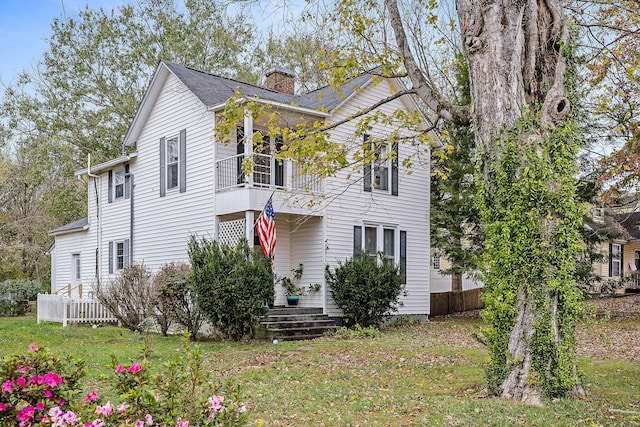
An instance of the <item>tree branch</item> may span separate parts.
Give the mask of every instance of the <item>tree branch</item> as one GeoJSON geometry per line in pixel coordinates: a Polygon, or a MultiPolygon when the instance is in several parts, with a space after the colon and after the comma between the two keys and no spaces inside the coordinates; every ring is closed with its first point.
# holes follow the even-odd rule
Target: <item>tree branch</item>
{"type": "Polygon", "coordinates": [[[468,106],[456,106],[445,100],[437,90],[433,86],[432,82],[425,77],[416,61],[409,47],[407,36],[402,23],[402,18],[398,9],[397,0],[385,0],[385,6],[389,12],[391,24],[396,38],[396,42],[402,56],[404,65],[417,94],[429,108],[433,110],[440,117],[447,121],[460,125],[470,125],[470,111],[468,106]]]}

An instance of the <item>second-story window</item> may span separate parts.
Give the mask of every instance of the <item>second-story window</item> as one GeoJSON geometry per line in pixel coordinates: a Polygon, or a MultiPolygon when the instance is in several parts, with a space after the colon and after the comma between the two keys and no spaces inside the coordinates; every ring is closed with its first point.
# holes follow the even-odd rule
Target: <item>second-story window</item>
{"type": "Polygon", "coordinates": [[[186,191],[186,130],[184,129],[177,134],[160,138],[160,197],[164,197],[168,191],[172,191],[176,189],[181,193],[186,191]]]}
{"type": "Polygon", "coordinates": [[[116,199],[124,197],[125,193],[125,174],[124,167],[120,169],[115,171],[114,174],[114,195],[116,199]]]}
{"type": "Polygon", "coordinates": [[[389,150],[388,145],[385,144],[377,147],[375,151],[376,158],[373,163],[373,187],[378,190],[389,191],[390,176],[391,166],[389,158],[389,150]]]}
{"type": "Polygon", "coordinates": [[[167,139],[166,144],[166,154],[167,152],[166,163],[167,189],[169,190],[178,187],[179,181],[179,141],[178,136],[167,139]]]}

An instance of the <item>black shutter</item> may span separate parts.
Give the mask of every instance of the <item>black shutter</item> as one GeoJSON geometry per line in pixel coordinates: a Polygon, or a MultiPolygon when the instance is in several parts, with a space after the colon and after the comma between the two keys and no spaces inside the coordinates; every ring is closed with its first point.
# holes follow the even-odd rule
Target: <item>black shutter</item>
{"type": "Polygon", "coordinates": [[[354,258],[360,258],[362,251],[362,227],[360,226],[354,226],[354,230],[353,253],[354,258]]]}
{"type": "Polygon", "coordinates": [[[108,172],[108,203],[111,203],[113,200],[113,172],[114,171],[110,170],[108,172]]]}
{"type": "Polygon", "coordinates": [[[244,127],[236,127],[237,141],[237,184],[242,184],[244,181],[244,176],[242,172],[242,162],[244,156],[239,156],[244,153],[244,127]]]}
{"type": "Polygon", "coordinates": [[[124,166],[125,178],[124,189],[125,197],[126,199],[130,198],[131,192],[131,178],[129,174],[130,172],[130,168],[129,164],[125,164],[124,166]]]}
{"type": "Polygon", "coordinates": [[[612,260],[613,256],[612,251],[612,243],[609,243],[609,277],[612,277],[612,260]]]}
{"type": "MultiPolygon", "coordinates": [[[[274,181],[275,186],[284,186],[284,162],[281,160],[275,160],[274,181]]],[[[281,135],[277,135],[275,138],[275,153],[279,153],[282,149],[283,143],[283,139],[281,135]]]]}
{"type": "Polygon", "coordinates": [[[130,259],[132,254],[130,250],[130,240],[125,238],[124,242],[124,246],[123,251],[124,249],[123,258],[123,265],[125,268],[132,264],[131,259],[130,259]]]}
{"type": "Polygon", "coordinates": [[[399,259],[400,263],[400,267],[403,280],[402,283],[406,284],[406,231],[400,230],[400,255],[399,259]]]}
{"type": "MultiPolygon", "coordinates": [[[[372,176],[371,171],[372,167],[371,162],[365,162],[363,170],[363,174],[364,192],[371,192],[371,184],[372,176]]],[[[371,150],[371,144],[366,144],[369,138],[368,133],[363,135],[364,144],[367,150],[371,150]]]]}
{"type": "Polygon", "coordinates": [[[621,244],[620,247],[620,277],[623,277],[624,275],[624,245],[621,244]]]}
{"type": "Polygon", "coordinates": [[[114,249],[113,246],[114,241],[109,241],[108,246],[108,252],[109,256],[108,261],[108,268],[109,274],[113,274],[114,271],[114,267],[113,263],[114,259],[113,253],[114,249]]]}
{"type": "Polygon", "coordinates": [[[399,153],[398,149],[399,145],[396,141],[393,145],[393,149],[395,153],[395,157],[392,162],[391,181],[391,187],[392,195],[397,196],[398,194],[398,173],[399,157],[399,153]]]}
{"type": "Polygon", "coordinates": [[[164,197],[166,193],[166,169],[165,165],[166,161],[166,141],[164,136],[160,140],[160,184],[159,182],[160,188],[160,197],[164,197]]]}
{"type": "Polygon", "coordinates": [[[182,193],[186,191],[186,129],[182,129],[179,134],[179,184],[180,192],[182,193]]]}

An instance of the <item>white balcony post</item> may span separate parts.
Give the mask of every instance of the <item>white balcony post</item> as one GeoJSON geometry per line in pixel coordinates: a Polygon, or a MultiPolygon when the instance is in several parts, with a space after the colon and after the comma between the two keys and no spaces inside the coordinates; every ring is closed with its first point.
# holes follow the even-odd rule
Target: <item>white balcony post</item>
{"type": "Polygon", "coordinates": [[[254,237],[254,224],[255,220],[254,215],[255,217],[254,211],[250,210],[245,211],[245,236],[248,242],[250,248],[253,247],[254,237]]]}
{"type": "MultiPolygon", "coordinates": [[[[245,136],[244,153],[246,159],[248,157],[253,159],[253,119],[250,111],[245,108],[244,125],[244,134],[245,136]]],[[[245,177],[247,185],[250,187],[253,186],[253,174],[251,173],[245,177]]]]}
{"type": "Polygon", "coordinates": [[[293,167],[293,163],[291,160],[287,159],[285,162],[285,172],[284,170],[285,178],[285,188],[289,191],[293,190],[293,174],[294,172],[293,167]]]}

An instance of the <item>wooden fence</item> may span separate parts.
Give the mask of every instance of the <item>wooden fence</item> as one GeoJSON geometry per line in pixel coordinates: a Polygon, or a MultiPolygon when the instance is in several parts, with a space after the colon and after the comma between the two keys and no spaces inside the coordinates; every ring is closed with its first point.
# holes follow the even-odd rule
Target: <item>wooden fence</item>
{"type": "Polygon", "coordinates": [[[37,300],[37,323],[44,321],[62,323],[64,328],[70,323],[116,323],[117,319],[111,315],[107,309],[96,298],[72,298],[60,295],[39,294],[37,300]]]}
{"type": "Polygon", "coordinates": [[[484,307],[484,303],[481,299],[482,287],[469,290],[456,292],[450,292],[432,293],[431,296],[430,315],[434,316],[450,314],[454,312],[462,312],[476,309],[480,309],[484,307]]]}

